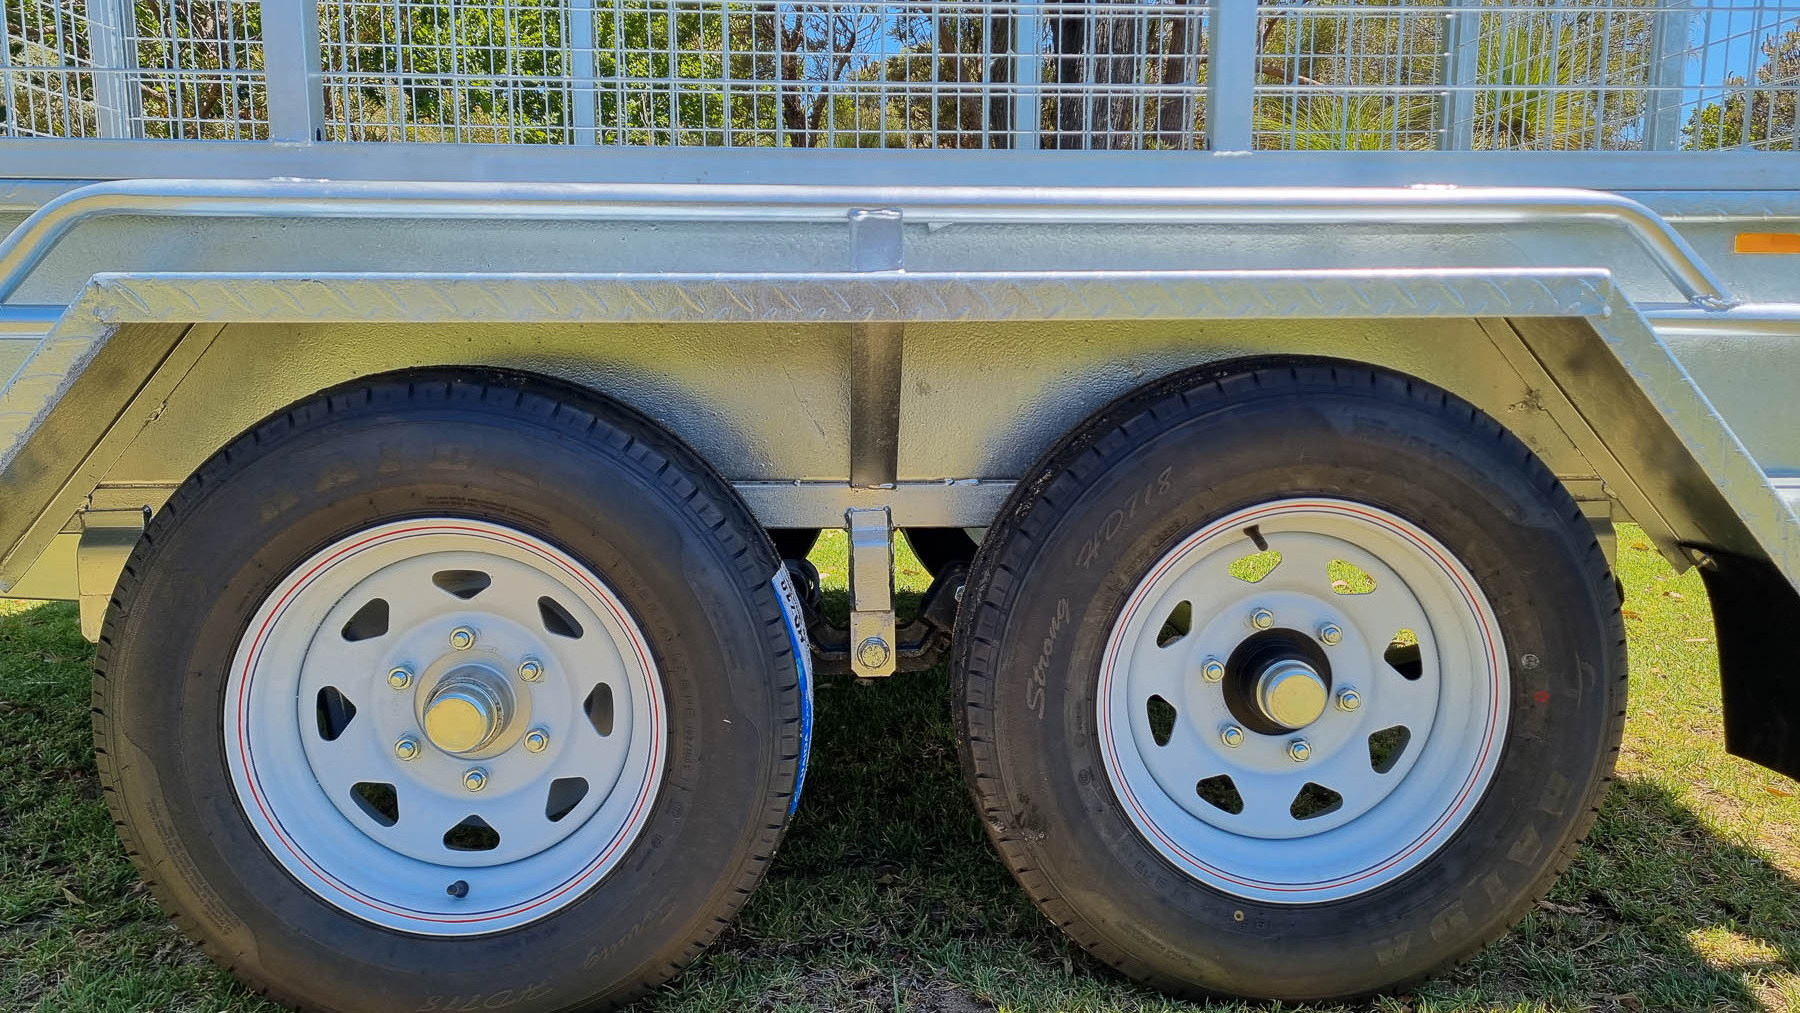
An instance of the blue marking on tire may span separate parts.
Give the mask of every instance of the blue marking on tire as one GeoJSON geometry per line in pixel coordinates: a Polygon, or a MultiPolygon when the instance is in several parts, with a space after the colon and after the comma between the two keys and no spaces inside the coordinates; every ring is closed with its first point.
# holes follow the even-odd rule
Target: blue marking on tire
{"type": "Polygon", "coordinates": [[[804,612],[790,573],[784,563],[778,570],[772,581],[783,611],[790,643],[795,659],[801,696],[801,738],[796,780],[789,810],[790,817],[796,811],[800,800],[810,755],[813,715],[813,662],[810,638],[804,624],[804,612]]]}

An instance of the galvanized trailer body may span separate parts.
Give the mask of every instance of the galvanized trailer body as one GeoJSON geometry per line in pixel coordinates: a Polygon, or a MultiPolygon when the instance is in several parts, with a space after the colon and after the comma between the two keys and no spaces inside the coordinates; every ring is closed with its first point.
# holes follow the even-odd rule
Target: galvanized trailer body
{"type": "MultiPolygon", "coordinates": [[[[498,362],[575,378],[661,417],[729,476],[769,527],[838,525],[848,504],[888,504],[898,525],[984,526],[1020,471],[1072,421],[1127,387],[1190,362],[1270,352],[1333,354],[1387,363],[1441,383],[1509,419],[1562,474],[1642,523],[1680,566],[1680,541],[1768,557],[1792,577],[1800,566],[1789,506],[1800,498],[1800,436],[1785,416],[1800,279],[1790,256],[1735,251],[1740,233],[1785,233],[1800,216],[1793,122],[1769,101],[1771,137],[1723,151],[1680,129],[1709,98],[1793,96],[1791,80],[1758,88],[1756,44],[1794,28],[1782,4],[1576,5],[1566,16],[1656,22],[1647,68],[1599,66],[1560,88],[1601,104],[1585,134],[1540,138],[1544,152],[1492,148],[1497,89],[1466,65],[1480,50],[1457,36],[1531,13],[1449,5],[1384,9],[1129,4],[1134,25],[1192,18],[1206,30],[1206,79],[1133,84],[1143,102],[1185,102],[1202,125],[1169,140],[1149,130],[1093,136],[1106,85],[1052,82],[1042,124],[1019,112],[1033,61],[1015,54],[1020,81],[843,83],[852,96],[897,106],[946,91],[1008,101],[1018,120],[974,140],[978,150],[847,150],[892,139],[845,126],[814,150],[763,147],[789,138],[637,129],[626,110],[585,129],[577,101],[561,144],[393,143],[313,139],[496,130],[426,123],[426,114],[317,101],[404,75],[321,72],[319,50],[284,51],[319,28],[306,5],[265,4],[258,60],[209,67],[191,25],[118,40],[108,63],[95,11],[82,47],[73,14],[63,54],[14,48],[7,69],[13,115],[0,149],[8,237],[0,256],[5,322],[6,583],[15,594],[106,599],[107,566],[75,566],[81,534],[151,505],[229,436],[278,406],[352,376],[429,362],[498,362]],[[1283,151],[1333,141],[1269,126],[1266,108],[1306,88],[1259,74],[1260,64],[1297,57],[1254,44],[1257,18],[1443,20],[1444,78],[1412,85],[1362,69],[1322,88],[1339,97],[1395,89],[1439,104],[1430,150],[1283,151]],[[1609,349],[1624,372],[1603,378],[1564,377],[1507,319],[1609,349]],[[256,98],[226,122],[180,113],[180,86],[220,78],[249,80],[256,98]],[[58,80],[94,94],[89,112],[30,128],[31,103],[58,80]],[[142,340],[147,346],[109,388],[53,411],[83,372],[142,340]],[[177,97],[164,118],[106,107],[107,90],[138,79],[177,97]],[[1635,400],[1629,436],[1582,405],[1592,397],[1635,400]],[[1077,102],[1086,132],[1069,150],[1020,150],[1070,144],[1051,113],[1077,102]],[[139,66],[137,56],[181,38],[166,69],[139,66]],[[1663,425],[1691,451],[1689,461],[1666,460],[1663,425]],[[870,354],[897,358],[900,371],[852,369],[870,354]],[[157,405],[154,422],[118,412],[134,400],[157,405]],[[1607,98],[1631,109],[1623,128],[1604,118],[1607,98]]],[[[572,71],[596,53],[574,45],[563,87],[701,93],[705,76],[581,78],[572,71]]],[[[930,6],[842,4],[836,16],[942,15],[930,6]]],[[[465,107],[477,82],[447,71],[430,80],[465,107]]],[[[1062,17],[1028,4],[996,6],[989,19],[1062,17]]],[[[943,124],[908,142],[970,144],[943,124]]],[[[1343,55],[1409,67],[1406,53],[1343,55]]],[[[1516,102],[1564,100],[1554,84],[1516,102]]],[[[40,26],[13,8],[13,34],[40,26]]],[[[779,94],[781,77],[740,87],[779,94]]]]}
{"type": "Polygon", "coordinates": [[[1674,565],[1711,568],[1734,751],[1800,773],[1800,676],[1779,629],[1800,619],[1800,130],[1800,6],[1770,2],[1344,5],[1245,3],[773,5],[673,4],[665,16],[627,4],[485,5],[512,26],[482,44],[500,63],[463,64],[393,33],[426,6],[265,0],[252,27],[158,23],[113,0],[70,9],[61,50],[32,3],[5,0],[11,41],[0,62],[0,340],[0,583],[9,596],[78,599],[91,637],[146,518],[218,448],[280,408],[353,378],[423,366],[496,366],[569,380],[637,408],[696,449],[768,528],[840,527],[848,510],[887,509],[893,527],[985,528],[1041,454],[1084,417],[1122,393],[1195,364],[1290,354],[1381,365],[1445,388],[1499,420],[1546,463],[1605,537],[1616,519],[1638,522],[1674,565]],[[1310,35],[1374,21],[1376,49],[1308,49],[1310,35]],[[1508,71],[1541,57],[1551,77],[1508,71]]]}

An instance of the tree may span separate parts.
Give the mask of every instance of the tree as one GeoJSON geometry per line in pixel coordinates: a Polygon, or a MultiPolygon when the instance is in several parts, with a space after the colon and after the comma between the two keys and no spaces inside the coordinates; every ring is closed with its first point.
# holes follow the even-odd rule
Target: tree
{"type": "Polygon", "coordinates": [[[1052,94],[1050,131],[1045,147],[1068,148],[1194,147],[1199,133],[1201,111],[1194,100],[1204,61],[1198,11],[1186,0],[1175,0],[1165,10],[1147,11],[1139,0],[1099,0],[1086,5],[1065,5],[1051,23],[1047,84],[1052,94]]]}
{"type": "Polygon", "coordinates": [[[9,0],[4,4],[5,74],[6,91],[0,91],[0,122],[11,132],[52,136],[92,136],[100,129],[99,99],[112,93],[102,82],[122,79],[135,89],[136,110],[127,110],[145,136],[160,138],[220,138],[266,135],[265,97],[245,72],[260,69],[260,6],[236,0],[138,0],[131,24],[120,27],[124,53],[95,51],[92,23],[79,3],[53,0],[9,0]]]}
{"type": "MultiPolygon", "coordinates": [[[[1338,3],[1316,12],[1299,2],[1264,17],[1259,71],[1264,82],[1274,84],[1258,101],[1255,121],[1259,147],[1362,149],[1435,148],[1442,143],[1445,125],[1442,87],[1452,54],[1443,18],[1417,15],[1385,4],[1369,3],[1367,11],[1346,9],[1338,3]]],[[[1517,5],[1495,10],[1472,7],[1459,16],[1474,22],[1463,45],[1474,47],[1474,77],[1465,84],[1473,100],[1473,144],[1475,148],[1536,150],[1629,147],[1644,107],[1655,13],[1651,0],[1618,0],[1610,5],[1567,8],[1517,5]]]]}
{"type": "Polygon", "coordinates": [[[1723,101],[1697,107],[1684,127],[1684,146],[1693,150],[1743,147],[1766,149],[1800,148],[1800,129],[1797,125],[1796,102],[1800,87],[1800,23],[1778,37],[1773,34],[1763,40],[1759,48],[1765,60],[1756,70],[1757,88],[1748,89],[1746,76],[1729,75],[1723,84],[1730,95],[1723,101]]]}

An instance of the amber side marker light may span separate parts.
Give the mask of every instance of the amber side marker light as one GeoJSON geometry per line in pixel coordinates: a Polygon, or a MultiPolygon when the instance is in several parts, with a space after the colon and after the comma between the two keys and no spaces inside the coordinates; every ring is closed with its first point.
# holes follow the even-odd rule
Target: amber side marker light
{"type": "Polygon", "coordinates": [[[1800,254],[1800,233],[1761,233],[1747,232],[1738,234],[1735,238],[1734,252],[1741,254],[1800,254]]]}

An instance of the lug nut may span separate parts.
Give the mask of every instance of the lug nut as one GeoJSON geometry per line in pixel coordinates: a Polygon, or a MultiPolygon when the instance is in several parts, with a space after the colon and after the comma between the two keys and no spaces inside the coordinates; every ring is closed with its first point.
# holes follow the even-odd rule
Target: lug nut
{"type": "Polygon", "coordinates": [[[549,741],[548,733],[543,729],[532,729],[525,734],[523,744],[528,751],[534,753],[541,753],[547,748],[549,741]]]}
{"type": "Polygon", "coordinates": [[[1256,608],[1250,615],[1250,621],[1253,627],[1263,630],[1270,629],[1274,624],[1275,618],[1271,610],[1264,608],[1256,608]]]}
{"type": "Polygon", "coordinates": [[[1338,709],[1346,713],[1358,711],[1362,703],[1360,693],[1353,688],[1345,687],[1338,692],[1336,703],[1338,709]]]}
{"type": "Polygon", "coordinates": [[[474,768],[465,772],[462,779],[463,787],[472,792],[478,792],[484,788],[488,779],[487,773],[482,768],[474,768]]]}
{"type": "Polygon", "coordinates": [[[1304,762],[1310,758],[1312,751],[1310,744],[1304,739],[1293,739],[1288,745],[1288,753],[1291,759],[1297,762],[1304,762]]]}
{"type": "Polygon", "coordinates": [[[1245,735],[1242,729],[1235,725],[1226,725],[1220,731],[1220,738],[1224,745],[1231,748],[1236,748],[1243,743],[1245,735]]]}
{"type": "Polygon", "coordinates": [[[407,669],[403,667],[396,667],[387,674],[387,682],[393,690],[404,690],[409,687],[413,679],[413,674],[407,669]]]}
{"type": "Polygon", "coordinates": [[[871,669],[880,667],[886,663],[891,650],[885,640],[879,637],[868,637],[858,645],[858,661],[862,667],[871,669]]]}
{"type": "Polygon", "coordinates": [[[394,751],[396,756],[403,761],[409,761],[414,759],[418,756],[420,748],[416,739],[409,736],[400,738],[395,744],[394,751]]]}
{"type": "Polygon", "coordinates": [[[451,631],[449,638],[450,645],[454,650],[463,651],[472,648],[476,641],[476,633],[472,628],[465,626],[460,626],[451,631]]]}
{"type": "Polygon", "coordinates": [[[1203,664],[1201,668],[1202,677],[1208,682],[1218,682],[1222,680],[1225,674],[1225,665],[1216,658],[1208,658],[1203,664]]]}
{"type": "Polygon", "coordinates": [[[533,683],[538,682],[543,676],[544,670],[542,664],[535,659],[528,658],[521,662],[518,668],[518,674],[523,681],[533,683]]]}
{"type": "Polygon", "coordinates": [[[1333,646],[1342,642],[1343,634],[1342,628],[1333,623],[1328,622],[1321,625],[1318,632],[1318,639],[1327,646],[1333,646]]]}

